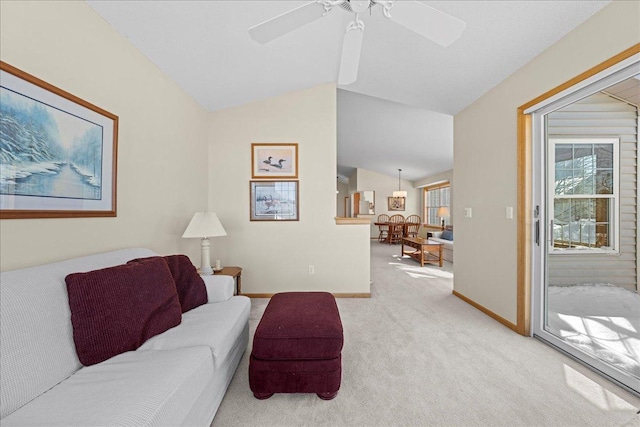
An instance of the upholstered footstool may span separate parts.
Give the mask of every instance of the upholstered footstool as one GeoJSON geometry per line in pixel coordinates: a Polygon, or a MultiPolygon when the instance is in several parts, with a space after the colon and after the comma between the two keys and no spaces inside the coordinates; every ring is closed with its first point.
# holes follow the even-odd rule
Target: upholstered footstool
{"type": "Polygon", "coordinates": [[[327,400],[333,399],[337,395],[341,381],[341,351],[343,344],[343,330],[335,298],[328,292],[287,292],[274,295],[267,306],[255,332],[249,366],[249,383],[255,397],[259,399],[269,398],[275,393],[315,393],[321,398],[327,400]]]}

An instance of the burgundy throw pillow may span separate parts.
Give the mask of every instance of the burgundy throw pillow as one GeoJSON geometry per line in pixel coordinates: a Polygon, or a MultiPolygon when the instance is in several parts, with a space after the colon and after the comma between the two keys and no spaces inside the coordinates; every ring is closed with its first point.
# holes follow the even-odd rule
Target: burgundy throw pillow
{"type": "Polygon", "coordinates": [[[171,255],[169,256],[134,259],[129,263],[142,262],[148,259],[154,259],[158,258],[163,259],[167,264],[173,277],[182,311],[184,313],[208,302],[208,297],[205,284],[203,280],[198,273],[196,268],[186,255],[171,255]]]}
{"type": "Polygon", "coordinates": [[[122,265],[83,273],[70,274],[65,278],[68,293],[75,346],[80,362],[85,366],[99,363],[121,353],[137,349],[149,338],[180,324],[181,320],[181,311],[174,282],[166,262],[159,258],[148,262],[122,265]]]}

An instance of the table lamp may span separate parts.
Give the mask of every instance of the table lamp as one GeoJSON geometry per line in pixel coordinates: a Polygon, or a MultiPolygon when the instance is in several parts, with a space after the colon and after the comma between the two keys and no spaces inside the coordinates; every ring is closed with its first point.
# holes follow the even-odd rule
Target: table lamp
{"type": "Polygon", "coordinates": [[[445,217],[449,217],[450,216],[450,212],[448,207],[446,207],[442,206],[444,207],[439,207],[437,212],[437,216],[442,218],[442,227],[444,230],[445,226],[445,217]]]}
{"type": "Polygon", "coordinates": [[[201,262],[200,273],[204,275],[210,275],[214,273],[210,263],[210,248],[209,237],[226,236],[227,234],[215,213],[211,212],[196,212],[182,236],[184,238],[201,238],[201,262]]]}

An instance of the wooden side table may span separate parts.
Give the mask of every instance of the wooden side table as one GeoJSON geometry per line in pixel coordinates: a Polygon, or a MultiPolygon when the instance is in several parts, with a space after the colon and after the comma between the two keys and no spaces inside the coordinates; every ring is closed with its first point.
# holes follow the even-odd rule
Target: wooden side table
{"type": "Polygon", "coordinates": [[[221,271],[217,271],[213,274],[218,275],[225,275],[233,277],[235,279],[236,287],[236,291],[233,295],[241,295],[241,279],[242,267],[230,266],[228,267],[223,267],[221,271]]]}

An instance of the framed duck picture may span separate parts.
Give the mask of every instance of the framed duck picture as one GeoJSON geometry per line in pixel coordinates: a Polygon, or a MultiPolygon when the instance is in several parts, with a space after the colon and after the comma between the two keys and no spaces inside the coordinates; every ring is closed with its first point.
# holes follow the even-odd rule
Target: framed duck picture
{"type": "Polygon", "coordinates": [[[283,143],[279,144],[269,143],[251,143],[252,155],[252,179],[294,179],[298,178],[298,143],[283,143]]]}

